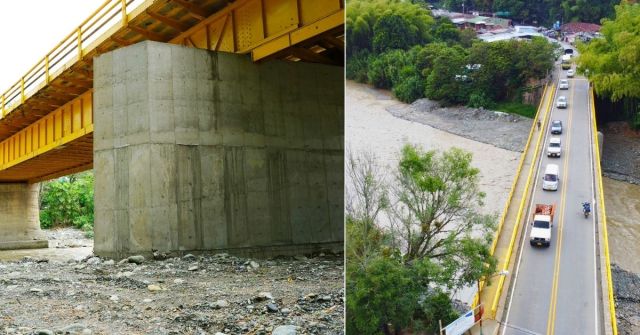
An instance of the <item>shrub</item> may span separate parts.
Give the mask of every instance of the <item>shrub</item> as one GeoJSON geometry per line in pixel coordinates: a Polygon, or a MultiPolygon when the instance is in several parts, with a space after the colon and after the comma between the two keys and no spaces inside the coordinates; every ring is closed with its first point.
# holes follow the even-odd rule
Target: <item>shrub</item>
{"type": "Polygon", "coordinates": [[[40,195],[40,219],[41,227],[45,229],[60,226],[72,226],[76,228],[84,230],[88,236],[92,234],[94,218],[94,179],[92,171],[80,174],[68,176],[49,182],[43,183],[40,195]]]}
{"type": "Polygon", "coordinates": [[[492,108],[495,105],[493,101],[482,92],[478,93],[473,93],[469,96],[469,100],[468,105],[470,107],[478,108],[480,107],[488,109],[492,108]]]}

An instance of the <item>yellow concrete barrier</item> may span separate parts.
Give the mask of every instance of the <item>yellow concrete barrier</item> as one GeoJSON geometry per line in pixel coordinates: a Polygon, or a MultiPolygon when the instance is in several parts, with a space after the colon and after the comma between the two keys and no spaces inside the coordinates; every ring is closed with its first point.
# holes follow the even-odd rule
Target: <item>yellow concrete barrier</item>
{"type": "Polygon", "coordinates": [[[604,246],[606,262],[607,282],[608,290],[609,310],[612,326],[613,335],[618,335],[617,327],[617,323],[615,309],[615,303],[613,295],[613,287],[609,251],[607,227],[602,180],[600,161],[600,155],[599,144],[597,136],[596,116],[595,112],[593,88],[590,88],[591,110],[593,133],[593,145],[595,149],[596,164],[596,176],[599,190],[598,199],[602,214],[602,222],[604,246]]]}
{"type": "MultiPolygon", "coordinates": [[[[528,174],[522,199],[520,203],[516,220],[516,226],[513,231],[507,252],[508,261],[504,265],[502,271],[508,270],[510,259],[519,229],[518,225],[521,220],[523,211],[526,204],[526,200],[532,176],[536,166],[535,162],[540,149],[540,144],[543,137],[544,131],[542,131],[543,127],[546,127],[547,119],[552,101],[555,94],[555,84],[551,84],[551,96],[549,97],[543,118],[541,130],[538,137],[531,166],[528,174]]],[[[495,318],[497,308],[503,287],[504,286],[505,276],[500,276],[496,293],[494,297],[490,312],[492,317],[495,318]]],[[[535,125],[533,125],[531,132],[532,132],[535,125]]]]}

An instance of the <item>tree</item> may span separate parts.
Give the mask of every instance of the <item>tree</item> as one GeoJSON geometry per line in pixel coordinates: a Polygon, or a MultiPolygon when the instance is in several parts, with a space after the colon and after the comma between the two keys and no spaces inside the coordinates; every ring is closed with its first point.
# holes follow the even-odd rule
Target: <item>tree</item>
{"type": "Polygon", "coordinates": [[[437,53],[433,61],[433,66],[426,80],[425,96],[431,99],[438,100],[443,100],[452,103],[466,103],[468,99],[468,77],[465,77],[466,51],[458,46],[453,47],[442,47],[437,53]]]}
{"type": "Polygon", "coordinates": [[[349,334],[401,334],[405,329],[413,333],[427,332],[434,333],[438,328],[438,320],[448,323],[458,318],[445,289],[460,288],[495,271],[495,261],[489,254],[490,235],[495,217],[477,214],[475,210],[483,196],[478,190],[478,171],[470,166],[471,155],[455,148],[439,156],[434,152],[424,153],[413,146],[405,146],[398,167],[398,177],[393,187],[394,203],[389,202],[388,188],[385,176],[378,168],[373,154],[349,155],[347,171],[349,185],[347,189],[346,306],[346,327],[349,334]],[[415,238],[424,233],[431,235],[426,245],[435,247],[427,252],[413,252],[422,248],[415,238]],[[392,225],[378,223],[378,216],[384,212],[396,219],[392,225]],[[435,188],[430,196],[424,187],[435,188]],[[430,220],[427,213],[433,213],[430,220]],[[394,223],[401,222],[401,228],[394,223]]]}
{"type": "Polygon", "coordinates": [[[57,226],[72,226],[87,231],[90,235],[93,228],[94,216],[94,188],[93,190],[94,181],[93,174],[89,172],[65,177],[52,181],[41,184],[42,186],[40,194],[40,220],[42,228],[49,228],[57,226]]]}
{"type": "Polygon", "coordinates": [[[347,3],[347,55],[363,49],[380,53],[395,49],[408,49],[415,45],[427,44],[430,39],[430,27],[434,21],[428,9],[419,4],[396,0],[376,0],[372,1],[362,0],[354,0],[347,3]]]}
{"type": "Polygon", "coordinates": [[[347,226],[347,235],[346,252],[349,266],[365,267],[369,259],[378,255],[382,249],[385,236],[382,230],[378,228],[378,217],[389,204],[384,175],[377,166],[375,155],[367,152],[355,155],[350,151],[348,155],[347,174],[350,182],[346,190],[347,194],[345,207],[347,226]]]}
{"type": "Polygon", "coordinates": [[[640,5],[623,2],[615,8],[615,20],[604,20],[601,31],[603,38],[595,39],[586,45],[582,44],[578,46],[580,53],[577,63],[582,72],[588,71],[587,75],[593,83],[595,91],[600,95],[607,96],[614,102],[627,97],[640,97],[640,45],[640,5]]]}
{"type": "Polygon", "coordinates": [[[453,148],[439,155],[435,150],[425,152],[414,146],[406,145],[402,151],[396,183],[392,193],[397,202],[391,207],[392,211],[394,237],[399,238],[404,260],[407,264],[420,260],[429,260],[439,271],[429,271],[436,274],[431,280],[451,288],[457,288],[474,282],[479,278],[494,273],[496,261],[489,253],[489,247],[495,227],[496,216],[479,214],[485,194],[479,190],[479,170],[471,166],[471,154],[460,149],[453,148]]]}

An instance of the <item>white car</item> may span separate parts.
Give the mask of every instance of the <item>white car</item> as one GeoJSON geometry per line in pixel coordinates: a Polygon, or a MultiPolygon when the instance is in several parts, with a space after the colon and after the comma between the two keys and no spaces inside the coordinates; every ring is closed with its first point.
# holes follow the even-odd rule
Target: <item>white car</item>
{"type": "Polygon", "coordinates": [[[573,69],[569,69],[567,72],[567,77],[569,78],[573,78],[575,74],[575,71],[573,69]]]}
{"type": "Polygon", "coordinates": [[[559,89],[564,90],[568,89],[569,88],[569,84],[567,79],[561,79],[559,82],[559,89]]]}
{"type": "Polygon", "coordinates": [[[560,96],[557,101],[557,108],[567,108],[567,100],[565,96],[560,96]]]}
{"type": "Polygon", "coordinates": [[[561,155],[561,139],[558,137],[552,137],[549,142],[547,150],[547,156],[550,157],[560,157],[561,155]]]}

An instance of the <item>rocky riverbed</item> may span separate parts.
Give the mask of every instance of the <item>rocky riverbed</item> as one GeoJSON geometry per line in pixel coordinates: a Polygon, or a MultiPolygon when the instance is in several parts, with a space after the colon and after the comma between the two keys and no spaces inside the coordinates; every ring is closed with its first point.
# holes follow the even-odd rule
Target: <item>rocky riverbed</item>
{"type": "Polygon", "coordinates": [[[640,276],[634,273],[622,269],[614,264],[612,267],[612,274],[614,281],[614,296],[616,303],[616,310],[619,332],[622,335],[631,335],[640,334],[640,276]]]}
{"type": "Polygon", "coordinates": [[[386,109],[394,116],[407,120],[427,125],[463,137],[511,151],[521,152],[524,148],[533,120],[522,116],[496,111],[486,110],[482,108],[472,108],[456,106],[452,107],[442,107],[439,103],[426,99],[420,99],[409,105],[395,105],[386,109]]]}
{"type": "Polygon", "coordinates": [[[640,132],[632,131],[626,122],[612,122],[600,127],[604,136],[603,143],[602,170],[604,175],[610,178],[639,185],[640,185],[640,132]]]}
{"type": "Polygon", "coordinates": [[[342,334],[344,322],[343,255],[324,254],[278,258],[266,260],[244,259],[225,254],[189,255],[177,258],[145,259],[141,256],[129,258],[120,262],[88,256],[81,260],[50,260],[46,258],[26,257],[18,261],[0,261],[0,334],[268,334],[342,334]]]}

